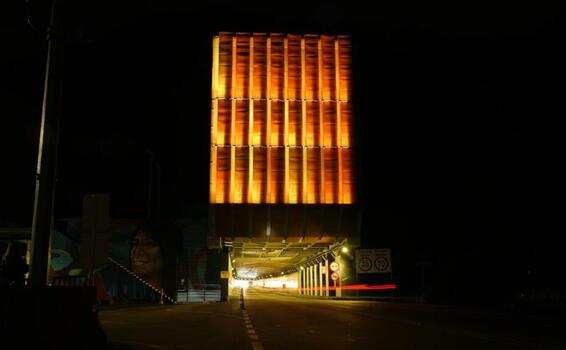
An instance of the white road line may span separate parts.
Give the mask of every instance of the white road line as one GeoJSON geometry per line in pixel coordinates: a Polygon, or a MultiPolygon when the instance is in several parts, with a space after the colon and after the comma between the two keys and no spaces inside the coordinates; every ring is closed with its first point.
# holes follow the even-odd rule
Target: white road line
{"type": "Polygon", "coordinates": [[[242,310],[242,314],[248,334],[249,337],[252,342],[252,346],[253,350],[263,350],[263,346],[261,342],[260,343],[259,338],[255,330],[254,331],[253,325],[248,314],[247,310],[243,309],[245,310],[242,310]]]}

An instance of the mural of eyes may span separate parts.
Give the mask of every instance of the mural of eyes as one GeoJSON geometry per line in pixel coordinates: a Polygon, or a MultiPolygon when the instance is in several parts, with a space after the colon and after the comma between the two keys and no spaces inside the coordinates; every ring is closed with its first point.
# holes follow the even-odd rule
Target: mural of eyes
{"type": "Polygon", "coordinates": [[[51,266],[54,272],[55,271],[60,271],[68,267],[72,264],[73,260],[72,255],[67,252],[63,250],[59,249],[52,249],[51,256],[51,266]]]}

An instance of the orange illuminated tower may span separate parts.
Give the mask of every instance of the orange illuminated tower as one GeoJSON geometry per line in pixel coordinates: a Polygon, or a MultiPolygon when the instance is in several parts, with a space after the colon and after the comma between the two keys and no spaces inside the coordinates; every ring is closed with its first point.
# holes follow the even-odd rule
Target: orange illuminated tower
{"type": "Polygon", "coordinates": [[[226,248],[233,276],[252,278],[274,274],[279,275],[330,262],[341,247],[358,245],[361,214],[356,199],[352,90],[352,42],[349,36],[248,33],[221,33],[213,38],[211,109],[209,248],[226,248]]]}
{"type": "Polygon", "coordinates": [[[348,36],[304,35],[251,33],[220,33],[213,40],[210,185],[210,204],[352,204],[355,200],[352,94],[351,41],[348,36]]]}

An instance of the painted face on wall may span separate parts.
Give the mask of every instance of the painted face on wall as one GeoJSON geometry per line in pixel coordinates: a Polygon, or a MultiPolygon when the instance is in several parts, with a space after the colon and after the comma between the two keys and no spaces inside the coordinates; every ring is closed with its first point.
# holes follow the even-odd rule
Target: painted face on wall
{"type": "Polygon", "coordinates": [[[161,249],[158,243],[154,240],[144,231],[140,231],[135,234],[132,240],[132,245],[130,254],[130,258],[133,272],[146,279],[151,283],[160,285],[163,266],[163,258],[161,249]]]}

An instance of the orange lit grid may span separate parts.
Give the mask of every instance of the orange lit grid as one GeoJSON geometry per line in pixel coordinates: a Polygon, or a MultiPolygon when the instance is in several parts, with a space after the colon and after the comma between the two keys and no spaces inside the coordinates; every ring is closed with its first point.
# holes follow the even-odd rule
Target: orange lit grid
{"type": "Polygon", "coordinates": [[[210,203],[294,203],[349,204],[354,202],[354,168],[352,122],[351,39],[346,36],[263,34],[259,33],[221,33],[213,38],[210,193],[210,203]]]}

